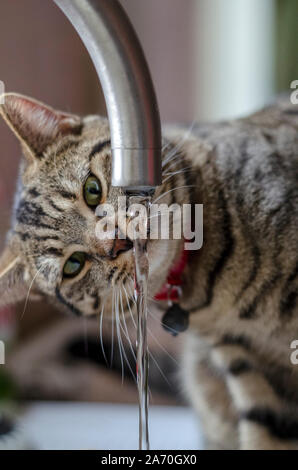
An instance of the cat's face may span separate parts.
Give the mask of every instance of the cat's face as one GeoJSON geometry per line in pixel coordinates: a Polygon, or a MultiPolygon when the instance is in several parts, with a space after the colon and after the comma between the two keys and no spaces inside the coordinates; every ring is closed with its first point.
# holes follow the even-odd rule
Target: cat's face
{"type": "MultiPolygon", "coordinates": [[[[124,195],[122,189],[111,187],[111,147],[107,120],[96,116],[90,116],[84,119],[58,112],[30,99],[18,95],[8,94],[1,108],[2,115],[20,140],[25,158],[21,167],[21,182],[17,194],[13,226],[2,258],[0,280],[3,302],[15,302],[25,297],[30,289],[33,294],[43,294],[51,298],[64,309],[79,315],[90,315],[100,313],[104,303],[113,305],[115,286],[121,294],[125,309],[127,300],[131,298],[133,286],[133,268],[132,243],[128,240],[100,240],[96,235],[96,225],[99,219],[94,212],[98,204],[111,203],[117,213],[118,196],[124,195]]],[[[157,240],[148,244],[152,277],[159,275],[162,284],[173,256],[169,256],[169,243],[157,240]]]]}

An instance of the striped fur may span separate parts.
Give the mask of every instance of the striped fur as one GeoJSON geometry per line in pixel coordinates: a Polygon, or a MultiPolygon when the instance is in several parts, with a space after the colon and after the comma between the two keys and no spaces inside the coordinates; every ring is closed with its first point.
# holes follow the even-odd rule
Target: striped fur
{"type": "MultiPolygon", "coordinates": [[[[184,285],[181,306],[190,312],[191,331],[186,336],[181,373],[186,392],[203,423],[207,448],[264,449],[298,448],[298,368],[290,363],[290,344],[298,335],[298,116],[296,108],[283,101],[245,119],[213,125],[199,126],[190,132],[177,128],[165,129],[163,157],[163,185],[157,189],[152,199],[164,203],[204,203],[204,241],[202,249],[193,253],[184,274],[184,285]]],[[[97,240],[95,236],[96,215],[85,204],[81,188],[91,171],[102,181],[104,200],[116,206],[117,198],[124,191],[110,186],[111,162],[108,123],[103,117],[91,116],[83,119],[55,111],[39,103],[17,95],[9,95],[0,111],[21,142],[24,155],[12,226],[0,265],[0,288],[2,303],[21,300],[29,292],[46,297],[64,309],[77,315],[90,315],[105,312],[105,317],[116,315],[117,322],[133,307],[132,292],[133,260],[129,251],[114,259],[109,258],[110,242],[97,240]],[[61,271],[65,261],[74,251],[86,251],[87,265],[76,279],[62,279],[61,271]]],[[[153,297],[165,280],[170,267],[181,252],[182,240],[151,240],[148,245],[150,264],[149,294],[153,297]]]]}
{"type": "Polygon", "coordinates": [[[197,128],[197,136],[212,147],[208,161],[200,169],[200,189],[204,206],[204,245],[188,272],[189,279],[197,279],[197,285],[189,288],[183,307],[191,309],[192,333],[188,335],[183,358],[183,379],[189,399],[203,417],[207,446],[213,448],[256,449],[298,449],[298,368],[290,362],[290,344],[298,335],[298,133],[298,112],[287,113],[291,105],[286,102],[267,109],[249,118],[221,125],[197,128]],[[209,391],[205,381],[209,375],[211,385],[209,391]]]}

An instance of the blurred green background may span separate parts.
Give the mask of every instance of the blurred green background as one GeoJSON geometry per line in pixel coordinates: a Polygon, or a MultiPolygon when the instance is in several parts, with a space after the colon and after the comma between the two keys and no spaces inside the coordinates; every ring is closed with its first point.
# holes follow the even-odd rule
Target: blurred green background
{"type": "Polygon", "coordinates": [[[286,90],[289,89],[289,85],[294,79],[298,79],[298,0],[276,0],[276,51],[276,86],[278,91],[286,90]]]}

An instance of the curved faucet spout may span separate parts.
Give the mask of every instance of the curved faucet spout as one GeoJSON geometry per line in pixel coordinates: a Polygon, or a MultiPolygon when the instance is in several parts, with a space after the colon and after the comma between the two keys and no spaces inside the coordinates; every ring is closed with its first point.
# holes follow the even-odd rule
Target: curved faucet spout
{"type": "Polygon", "coordinates": [[[117,0],[54,0],[69,19],[77,31],[85,45],[92,59],[98,74],[105,97],[111,133],[112,153],[112,185],[127,187],[135,191],[149,189],[161,184],[161,133],[159,113],[155,94],[149,70],[140,45],[132,26],[124,10],[117,0]]]}

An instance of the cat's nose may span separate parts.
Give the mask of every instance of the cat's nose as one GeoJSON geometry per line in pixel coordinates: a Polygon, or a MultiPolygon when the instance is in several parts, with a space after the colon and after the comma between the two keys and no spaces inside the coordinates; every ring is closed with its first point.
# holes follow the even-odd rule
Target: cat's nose
{"type": "Polygon", "coordinates": [[[113,241],[113,245],[112,248],[109,253],[110,258],[113,259],[117,258],[122,252],[125,252],[133,248],[133,242],[128,238],[119,238],[120,232],[116,227],[115,233],[115,237],[113,241]]]}

